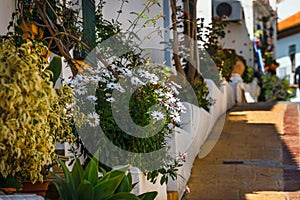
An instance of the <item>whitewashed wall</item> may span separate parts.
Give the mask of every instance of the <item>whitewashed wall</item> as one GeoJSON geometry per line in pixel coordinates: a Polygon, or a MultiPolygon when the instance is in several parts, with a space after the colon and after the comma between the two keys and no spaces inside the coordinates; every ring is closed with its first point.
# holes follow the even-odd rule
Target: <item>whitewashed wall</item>
{"type": "MultiPolygon", "coordinates": [[[[243,10],[244,15],[245,19],[241,22],[229,22],[225,30],[226,36],[221,42],[224,48],[228,48],[235,49],[237,54],[242,56],[247,60],[247,65],[252,66],[254,65],[253,52],[253,47],[252,43],[253,35],[254,20],[253,15],[253,0],[242,0],[241,3],[243,10]]],[[[211,21],[213,15],[212,10],[212,4],[213,0],[199,0],[197,6],[197,18],[205,18],[204,25],[207,26],[211,21]]]]}
{"type": "Polygon", "coordinates": [[[277,8],[278,22],[279,22],[290,16],[291,16],[299,11],[300,5],[300,1],[298,0],[283,0],[285,1],[281,1],[278,5],[277,3],[277,8]]]}
{"type": "Polygon", "coordinates": [[[245,22],[244,22],[246,26],[247,31],[249,35],[247,36],[251,39],[249,40],[253,40],[254,20],[255,20],[254,18],[253,1],[254,0],[241,0],[241,4],[243,8],[245,22]]]}
{"type": "Polygon", "coordinates": [[[13,0],[1,0],[0,13],[0,35],[6,34],[7,32],[7,27],[9,24],[10,19],[11,21],[11,16],[15,9],[15,1],[13,0]]]}
{"type": "Polygon", "coordinates": [[[237,22],[231,22],[225,27],[226,37],[220,41],[224,48],[235,49],[236,53],[244,57],[246,61],[247,65],[252,66],[254,65],[253,50],[253,46],[252,39],[250,39],[249,34],[249,33],[245,24],[245,22],[235,23],[237,22]]]}
{"type": "MultiPolygon", "coordinates": [[[[157,63],[162,63],[170,59],[164,50],[165,46],[164,42],[168,41],[169,33],[162,32],[162,38],[155,29],[156,28],[165,31],[169,31],[170,24],[168,22],[169,17],[165,16],[167,20],[163,20],[163,18],[157,19],[155,27],[150,24],[143,26],[145,20],[143,19],[139,20],[135,29],[128,29],[132,26],[130,21],[134,21],[137,17],[137,15],[132,13],[141,13],[144,8],[145,0],[139,1],[129,1],[129,3],[124,3],[123,5],[122,12],[117,20],[122,23],[122,29],[132,31],[142,40],[140,44],[139,42],[140,47],[147,51],[147,54],[152,58],[151,61],[157,63]],[[164,26],[166,29],[164,30],[164,26]]],[[[107,0],[103,12],[104,18],[110,20],[116,20],[118,15],[117,11],[120,9],[122,1],[116,0],[107,0]]],[[[168,12],[170,12],[169,1],[161,1],[160,4],[161,6],[154,5],[151,9],[149,13],[145,11],[145,15],[149,16],[150,18],[155,15],[163,14],[168,15],[168,12]]]]}
{"type": "Polygon", "coordinates": [[[277,61],[280,65],[278,69],[277,67],[277,75],[282,78],[285,77],[289,78],[290,79],[290,83],[293,84],[294,79],[291,67],[291,62],[289,56],[289,46],[295,44],[296,46],[296,50],[295,65],[296,67],[300,65],[300,33],[287,37],[283,38],[277,41],[277,48],[276,57],[277,61]]]}
{"type": "Polygon", "coordinates": [[[197,5],[197,18],[202,18],[206,19],[204,21],[204,25],[205,27],[209,25],[210,24],[212,20],[211,21],[212,17],[212,0],[198,0],[197,5]]]}

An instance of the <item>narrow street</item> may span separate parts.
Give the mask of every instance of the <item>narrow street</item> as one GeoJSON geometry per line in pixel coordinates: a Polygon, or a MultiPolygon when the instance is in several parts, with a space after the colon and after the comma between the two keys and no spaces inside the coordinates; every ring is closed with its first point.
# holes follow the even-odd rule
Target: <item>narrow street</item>
{"type": "Polygon", "coordinates": [[[190,188],[191,192],[183,197],[184,200],[232,200],[236,199],[257,200],[293,200],[300,199],[300,145],[299,122],[299,105],[296,103],[261,103],[237,105],[228,112],[223,130],[220,139],[211,152],[203,159],[197,158],[194,163],[191,177],[188,184],[190,188]]]}

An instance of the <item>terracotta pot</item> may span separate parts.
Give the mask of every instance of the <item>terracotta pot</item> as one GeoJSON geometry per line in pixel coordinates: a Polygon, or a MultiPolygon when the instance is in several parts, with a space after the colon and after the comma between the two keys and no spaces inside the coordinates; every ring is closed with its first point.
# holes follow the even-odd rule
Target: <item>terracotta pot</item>
{"type": "Polygon", "coordinates": [[[43,30],[36,25],[36,24],[29,22],[24,21],[20,26],[20,27],[23,31],[24,32],[22,36],[25,40],[26,39],[29,37],[29,32],[31,35],[32,39],[34,39],[36,37],[40,39],[43,38],[43,34],[44,34],[43,30]]]}
{"type": "Polygon", "coordinates": [[[6,188],[2,188],[2,191],[7,195],[9,195],[15,193],[17,191],[16,188],[10,187],[6,188]]]}
{"type": "Polygon", "coordinates": [[[23,193],[28,193],[40,195],[44,197],[46,197],[46,193],[48,189],[48,187],[50,180],[45,180],[42,182],[37,181],[35,184],[31,183],[31,181],[22,181],[22,188],[20,192],[23,193]]]}

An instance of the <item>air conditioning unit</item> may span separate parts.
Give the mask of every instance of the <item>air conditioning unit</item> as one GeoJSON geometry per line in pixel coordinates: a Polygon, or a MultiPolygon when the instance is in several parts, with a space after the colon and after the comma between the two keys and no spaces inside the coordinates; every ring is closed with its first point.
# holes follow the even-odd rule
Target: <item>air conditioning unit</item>
{"type": "Polygon", "coordinates": [[[215,17],[219,17],[223,18],[224,21],[241,21],[243,18],[243,9],[241,5],[241,2],[237,0],[213,0],[213,16],[215,17]]]}

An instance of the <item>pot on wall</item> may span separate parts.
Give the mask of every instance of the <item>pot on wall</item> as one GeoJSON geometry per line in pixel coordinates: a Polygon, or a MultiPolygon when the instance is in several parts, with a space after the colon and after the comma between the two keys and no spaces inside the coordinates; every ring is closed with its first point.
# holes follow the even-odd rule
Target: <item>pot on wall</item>
{"type": "Polygon", "coordinates": [[[22,188],[20,192],[23,193],[27,193],[40,195],[44,197],[46,197],[46,193],[48,189],[48,186],[50,182],[50,180],[44,180],[43,182],[39,181],[35,182],[34,184],[30,181],[24,180],[26,181],[22,181],[22,188]]]}

